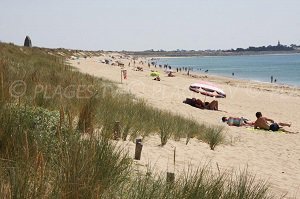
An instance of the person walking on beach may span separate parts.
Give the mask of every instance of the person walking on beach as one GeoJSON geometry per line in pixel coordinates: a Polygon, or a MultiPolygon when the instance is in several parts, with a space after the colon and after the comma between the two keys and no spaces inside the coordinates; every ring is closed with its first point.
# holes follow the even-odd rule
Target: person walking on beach
{"type": "Polygon", "coordinates": [[[273,76],[271,76],[271,83],[273,83],[273,76]]]}
{"type": "Polygon", "coordinates": [[[289,133],[294,133],[289,131],[288,131],[284,129],[283,130],[283,126],[287,126],[289,127],[292,125],[290,124],[284,123],[278,122],[280,123],[275,123],[273,119],[268,119],[270,118],[263,117],[261,112],[257,112],[256,115],[257,119],[254,123],[254,127],[255,129],[259,129],[275,131],[281,130],[281,131],[289,133]],[[270,122],[271,124],[268,123],[270,122]]]}

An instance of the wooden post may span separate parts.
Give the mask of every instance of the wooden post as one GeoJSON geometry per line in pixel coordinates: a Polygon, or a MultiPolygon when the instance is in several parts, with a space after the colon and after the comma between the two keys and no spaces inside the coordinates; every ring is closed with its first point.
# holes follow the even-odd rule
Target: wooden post
{"type": "MultiPolygon", "coordinates": [[[[166,178],[167,183],[171,184],[174,183],[175,179],[175,173],[170,172],[167,172],[167,180],[166,178]]],[[[174,172],[175,172],[176,157],[176,146],[174,149],[173,160],[174,172]]]]}
{"type": "Polygon", "coordinates": [[[174,149],[174,154],[173,159],[174,157],[173,161],[174,165],[174,169],[175,171],[176,158],[176,146],[174,149]]]}
{"type": "Polygon", "coordinates": [[[188,134],[186,140],[186,145],[187,145],[190,139],[190,136],[188,134]]]}
{"type": "Polygon", "coordinates": [[[217,168],[220,175],[220,169],[218,163],[216,163],[217,168]]]}
{"type": "Polygon", "coordinates": [[[122,73],[123,71],[121,69],[121,85],[122,83],[122,73]]]}
{"type": "Polygon", "coordinates": [[[114,139],[116,140],[120,138],[121,137],[120,122],[119,121],[115,121],[114,132],[114,139]]]}
{"type": "Polygon", "coordinates": [[[175,173],[167,172],[167,183],[174,183],[175,179],[175,173]]]}
{"type": "Polygon", "coordinates": [[[140,160],[141,156],[142,148],[143,147],[142,143],[142,139],[136,139],[136,143],[135,154],[135,158],[133,159],[138,160],[140,160]]]}

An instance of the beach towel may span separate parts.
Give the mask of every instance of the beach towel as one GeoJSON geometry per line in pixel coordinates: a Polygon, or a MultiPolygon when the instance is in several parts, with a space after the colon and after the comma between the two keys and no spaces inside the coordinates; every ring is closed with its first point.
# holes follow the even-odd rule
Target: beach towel
{"type": "Polygon", "coordinates": [[[258,133],[273,133],[282,134],[286,134],[286,132],[280,130],[276,131],[267,130],[261,129],[256,129],[252,127],[247,127],[245,128],[253,132],[258,133]]]}

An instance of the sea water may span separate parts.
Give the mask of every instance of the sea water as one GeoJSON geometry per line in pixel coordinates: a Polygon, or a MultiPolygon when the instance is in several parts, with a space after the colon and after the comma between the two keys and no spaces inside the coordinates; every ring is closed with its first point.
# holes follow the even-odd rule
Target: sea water
{"type": "Polygon", "coordinates": [[[205,74],[206,69],[207,70],[207,74],[211,74],[229,77],[265,82],[271,82],[271,76],[273,76],[273,82],[276,78],[276,83],[300,87],[300,54],[283,54],[281,55],[254,55],[232,56],[210,56],[188,57],[160,58],[158,59],[157,64],[167,64],[171,66],[173,70],[180,67],[184,67],[193,68],[193,73],[197,72],[205,74]]]}

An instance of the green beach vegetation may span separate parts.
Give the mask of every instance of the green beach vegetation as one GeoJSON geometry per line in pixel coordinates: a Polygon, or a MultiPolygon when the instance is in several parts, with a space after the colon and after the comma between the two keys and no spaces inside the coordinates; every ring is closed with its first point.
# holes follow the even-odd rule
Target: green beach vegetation
{"type": "MultiPolygon", "coordinates": [[[[116,85],[112,82],[81,73],[69,65],[64,60],[79,51],[70,51],[63,49],[53,50],[49,49],[20,47],[12,44],[0,43],[0,179],[0,198],[7,198],[273,198],[265,181],[257,181],[246,172],[235,175],[231,175],[220,172],[216,174],[210,171],[209,167],[203,167],[193,171],[187,171],[181,175],[173,182],[166,182],[164,175],[145,174],[134,170],[134,162],[127,152],[113,141],[116,121],[120,123],[121,139],[126,140],[135,140],[139,135],[143,139],[152,134],[157,134],[161,140],[161,146],[165,146],[170,138],[177,140],[183,137],[188,145],[189,140],[194,137],[209,144],[212,150],[224,140],[223,129],[217,126],[207,126],[171,113],[162,111],[149,106],[142,100],[118,90],[116,85]]],[[[102,52],[85,52],[85,56],[98,55],[102,52]]]]}

